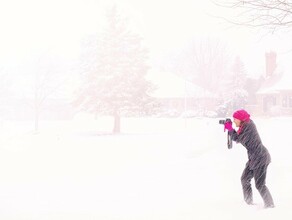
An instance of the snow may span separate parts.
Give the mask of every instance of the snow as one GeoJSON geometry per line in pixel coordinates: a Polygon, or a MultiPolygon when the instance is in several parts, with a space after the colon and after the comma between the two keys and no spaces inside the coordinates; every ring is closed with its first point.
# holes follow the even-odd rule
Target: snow
{"type": "Polygon", "coordinates": [[[109,135],[112,120],[108,118],[98,118],[94,121],[90,119],[78,119],[70,121],[52,121],[42,122],[40,132],[36,134],[30,131],[33,123],[27,122],[2,122],[0,126],[1,133],[0,146],[0,219],[35,220],[61,219],[80,220],[98,219],[121,220],[159,220],[222,219],[226,220],[257,219],[291,219],[290,202],[292,198],[292,162],[290,158],[292,142],[288,126],[292,123],[292,118],[276,117],[272,118],[254,118],[263,142],[271,153],[272,162],[268,169],[267,184],[275,201],[276,209],[262,209],[263,203],[253,185],[255,206],[248,206],[243,202],[240,179],[247,157],[245,149],[239,144],[233,144],[233,149],[227,149],[226,134],[216,118],[167,119],[163,118],[122,119],[122,135],[109,135]]]}
{"type": "Polygon", "coordinates": [[[291,88],[292,77],[290,73],[291,71],[291,67],[289,68],[288,66],[288,68],[283,74],[279,80],[272,85],[261,88],[257,93],[260,94],[277,94],[281,92],[282,91],[291,91],[292,87],[291,88]]]}

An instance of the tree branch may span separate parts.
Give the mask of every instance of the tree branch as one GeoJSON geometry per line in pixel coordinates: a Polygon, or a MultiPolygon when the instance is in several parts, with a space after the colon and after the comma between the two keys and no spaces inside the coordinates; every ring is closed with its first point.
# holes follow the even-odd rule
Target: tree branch
{"type": "Polygon", "coordinates": [[[287,28],[287,29],[291,28],[292,20],[292,4],[291,0],[242,0],[226,1],[214,0],[213,3],[219,7],[223,7],[232,10],[236,10],[237,14],[235,18],[223,18],[223,20],[235,25],[241,25],[251,27],[260,27],[267,28],[273,32],[279,29],[287,28]]]}

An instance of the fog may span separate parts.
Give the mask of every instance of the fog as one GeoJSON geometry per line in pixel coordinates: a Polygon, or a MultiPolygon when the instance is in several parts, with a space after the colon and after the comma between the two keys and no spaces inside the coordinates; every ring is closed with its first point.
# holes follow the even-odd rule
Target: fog
{"type": "Polygon", "coordinates": [[[2,167],[0,185],[1,203],[0,216],[4,219],[202,219],[232,219],[276,217],[289,215],[288,204],[291,199],[290,178],[286,173],[292,167],[287,157],[290,144],[280,140],[288,136],[288,128],[292,113],[291,42],[291,32],[283,30],[272,33],[260,28],[253,28],[231,24],[224,19],[234,16],[234,11],[216,6],[212,1],[182,0],[167,1],[163,0],[13,0],[0,2],[0,151],[2,167]],[[275,158],[269,179],[272,193],[277,199],[276,210],[262,210],[261,200],[257,197],[257,205],[252,208],[246,207],[242,200],[239,177],[246,158],[241,146],[230,151],[225,147],[226,135],[217,120],[232,116],[232,112],[240,108],[246,109],[260,126],[259,130],[275,158]],[[285,130],[284,134],[278,131],[285,130]]]}
{"type": "MultiPolygon", "coordinates": [[[[218,7],[210,1],[199,2],[186,0],[169,2],[163,1],[95,1],[91,0],[81,1],[17,1],[1,2],[1,23],[2,31],[0,44],[1,70],[1,110],[3,120],[31,120],[36,118],[49,120],[54,118],[63,119],[62,113],[67,110],[72,112],[67,118],[73,118],[76,112],[80,111],[80,106],[71,104],[80,94],[79,89],[88,83],[81,78],[89,70],[85,67],[96,65],[96,61],[100,60],[96,54],[100,46],[99,40],[107,26],[107,11],[115,5],[121,20],[126,23],[122,27],[141,38],[140,46],[148,51],[144,62],[148,65],[148,70],[143,70],[144,75],[152,71],[158,75],[167,73],[176,75],[193,82],[209,92],[207,84],[219,89],[210,92],[222,92],[222,75],[226,81],[230,78],[230,69],[236,57],[240,59],[244,66],[244,74],[250,77],[258,78],[265,75],[265,52],[274,51],[277,55],[277,72],[288,72],[291,68],[289,60],[291,46],[289,33],[285,32],[269,33],[256,29],[232,25],[220,18],[233,15],[226,8],[218,7]],[[61,103],[65,104],[69,108],[64,111],[61,103]],[[213,58],[217,54],[221,59],[213,58]],[[209,80],[216,84],[209,84],[209,80]],[[207,70],[203,65],[209,66],[207,70]],[[224,68],[218,64],[224,64],[224,68]]],[[[150,79],[157,89],[166,85],[157,85],[150,79]]]]}

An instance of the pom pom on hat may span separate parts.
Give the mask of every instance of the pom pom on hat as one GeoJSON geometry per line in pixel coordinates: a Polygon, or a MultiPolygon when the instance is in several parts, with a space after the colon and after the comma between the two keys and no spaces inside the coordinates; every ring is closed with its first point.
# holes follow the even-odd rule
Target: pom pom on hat
{"type": "Polygon", "coordinates": [[[238,110],[234,112],[233,117],[241,121],[248,121],[250,120],[250,116],[245,110],[241,109],[242,110],[238,110]]]}

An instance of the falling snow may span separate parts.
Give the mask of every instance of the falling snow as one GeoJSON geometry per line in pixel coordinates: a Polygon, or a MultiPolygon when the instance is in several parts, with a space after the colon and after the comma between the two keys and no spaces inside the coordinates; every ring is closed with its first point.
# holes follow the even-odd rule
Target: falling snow
{"type": "Polygon", "coordinates": [[[287,126],[291,123],[292,118],[254,118],[263,142],[271,153],[272,162],[268,170],[267,183],[275,201],[276,209],[262,209],[263,203],[257,191],[253,190],[255,206],[248,206],[243,202],[240,180],[241,173],[247,160],[246,150],[239,144],[234,143],[232,149],[227,149],[226,134],[216,118],[168,119],[158,118],[156,119],[125,119],[123,133],[115,136],[107,134],[106,119],[98,119],[94,121],[86,121],[76,120],[64,122],[45,122],[37,135],[29,131],[30,124],[6,122],[1,125],[0,161],[1,165],[0,184],[0,219],[29,219],[33,220],[56,219],[84,220],[91,219],[141,219],[158,220],[214,219],[288,219],[292,217],[290,210],[292,195],[291,187],[292,179],[290,174],[292,163],[289,157],[291,150],[291,140],[284,140],[290,135],[287,126]]]}

